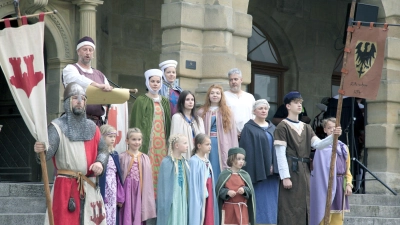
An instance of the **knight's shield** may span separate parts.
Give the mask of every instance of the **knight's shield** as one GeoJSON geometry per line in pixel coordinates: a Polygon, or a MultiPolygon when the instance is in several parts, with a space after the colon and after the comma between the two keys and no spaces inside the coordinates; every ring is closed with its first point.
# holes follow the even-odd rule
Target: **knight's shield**
{"type": "Polygon", "coordinates": [[[358,40],[354,50],[355,54],[354,61],[356,70],[358,74],[358,77],[361,78],[371,69],[374,64],[377,54],[378,49],[377,46],[378,46],[376,42],[373,42],[358,40]]]}

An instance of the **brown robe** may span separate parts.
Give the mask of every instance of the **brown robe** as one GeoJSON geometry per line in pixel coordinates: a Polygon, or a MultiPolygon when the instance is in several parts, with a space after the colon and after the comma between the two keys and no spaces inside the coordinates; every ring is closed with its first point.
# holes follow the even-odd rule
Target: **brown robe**
{"type": "MultiPolygon", "coordinates": [[[[288,157],[288,163],[291,182],[292,180],[292,189],[284,189],[282,182],[280,182],[279,198],[278,203],[278,225],[307,225],[309,215],[310,201],[310,171],[307,163],[298,162],[298,172],[292,172],[292,160],[288,157]]],[[[274,144],[286,146],[286,156],[292,156],[302,158],[309,158],[312,140],[317,137],[311,127],[307,124],[300,122],[299,129],[289,123],[291,122],[284,119],[278,125],[274,133],[274,144]]]]}

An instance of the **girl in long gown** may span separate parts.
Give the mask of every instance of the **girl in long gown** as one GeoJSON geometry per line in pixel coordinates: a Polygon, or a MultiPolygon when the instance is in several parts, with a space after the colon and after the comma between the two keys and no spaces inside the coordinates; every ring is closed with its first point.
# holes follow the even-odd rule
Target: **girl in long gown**
{"type": "Polygon", "coordinates": [[[176,134],[170,136],[169,143],[169,149],[170,155],[165,157],[162,162],[160,168],[160,173],[158,179],[157,206],[157,225],[188,225],[188,209],[189,189],[188,185],[189,173],[189,167],[186,159],[181,155],[188,151],[188,140],[183,134],[176,134]]]}
{"type": "Polygon", "coordinates": [[[153,184],[155,195],[157,190],[157,184],[159,169],[162,160],[167,154],[167,146],[166,144],[169,137],[171,117],[170,114],[170,108],[168,99],[158,94],[158,93],[161,88],[161,83],[162,71],[158,69],[150,69],[145,72],[146,84],[148,91],[147,93],[138,97],[134,102],[131,115],[130,127],[137,127],[142,131],[143,137],[143,143],[140,151],[148,155],[152,166],[153,184]]]}
{"type": "Polygon", "coordinates": [[[205,127],[206,134],[210,136],[212,148],[213,150],[208,157],[213,167],[215,183],[217,180],[219,175],[222,170],[228,168],[227,164],[228,152],[230,148],[238,146],[237,131],[233,114],[227,105],[226,102],[222,86],[218,85],[211,85],[207,92],[205,103],[197,113],[203,118],[205,127]]]}
{"type": "Polygon", "coordinates": [[[249,173],[254,186],[256,200],[256,223],[261,224],[277,224],[278,210],[279,179],[276,155],[274,145],[273,146],[274,141],[273,134],[276,127],[269,121],[265,121],[268,115],[268,111],[270,107],[266,99],[259,99],[253,105],[253,112],[255,116],[254,120],[249,120],[245,125],[242,131],[239,146],[246,150],[246,165],[242,168],[249,173]]]}
{"type": "Polygon", "coordinates": [[[240,225],[245,225],[254,224],[255,220],[255,204],[254,191],[251,179],[248,173],[241,168],[245,165],[245,159],[246,153],[244,149],[240,148],[231,148],[228,153],[228,164],[229,168],[225,170],[220,174],[216,187],[221,224],[240,225]]]}
{"type": "Polygon", "coordinates": [[[120,154],[120,162],[123,175],[125,198],[120,213],[120,225],[144,225],[146,220],[156,217],[156,212],[154,195],[152,171],[149,157],[145,154],[139,151],[142,145],[142,134],[139,128],[130,128],[127,133],[126,138],[127,136],[126,142],[128,146],[128,150],[120,154]]]}
{"type": "Polygon", "coordinates": [[[122,205],[121,202],[123,202],[125,197],[124,192],[122,185],[122,174],[119,161],[119,157],[118,153],[114,149],[114,145],[116,138],[117,133],[115,128],[107,124],[101,126],[100,129],[102,135],[108,147],[110,154],[109,160],[106,167],[105,172],[100,178],[100,190],[104,201],[106,212],[106,217],[107,225],[112,225],[119,224],[119,209],[122,205]]]}
{"type": "Polygon", "coordinates": [[[189,225],[218,225],[219,221],[219,217],[217,201],[215,193],[215,186],[213,169],[212,164],[207,158],[207,155],[210,154],[211,149],[211,140],[206,134],[198,134],[195,138],[195,147],[192,152],[192,156],[189,161],[189,164],[191,171],[189,182],[189,190],[190,194],[189,199],[189,225]]]}
{"type": "MultiPolygon", "coordinates": [[[[178,106],[178,112],[172,116],[171,127],[171,134],[181,134],[185,135],[188,139],[188,149],[194,149],[194,138],[197,134],[201,133],[205,133],[203,119],[199,116],[195,114],[195,96],[189,91],[184,91],[179,95],[178,106]]],[[[190,152],[186,152],[183,156],[187,159],[191,158],[190,157],[190,152]]]]}

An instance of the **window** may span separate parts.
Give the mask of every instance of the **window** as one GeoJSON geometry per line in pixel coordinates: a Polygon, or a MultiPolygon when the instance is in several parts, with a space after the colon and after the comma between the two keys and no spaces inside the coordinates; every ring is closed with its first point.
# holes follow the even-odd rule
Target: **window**
{"type": "Polygon", "coordinates": [[[279,54],[275,45],[271,42],[269,37],[263,32],[257,26],[253,25],[252,35],[248,41],[248,59],[252,64],[252,74],[251,83],[248,88],[249,92],[253,94],[256,100],[261,99],[265,99],[270,103],[270,110],[267,119],[271,120],[277,109],[283,102],[283,78],[284,72],[288,70],[286,67],[282,66],[279,54]]]}

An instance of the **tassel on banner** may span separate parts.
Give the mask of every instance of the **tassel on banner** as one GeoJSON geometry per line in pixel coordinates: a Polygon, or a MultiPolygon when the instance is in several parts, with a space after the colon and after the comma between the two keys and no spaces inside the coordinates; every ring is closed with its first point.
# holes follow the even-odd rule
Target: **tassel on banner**
{"type": "MultiPolygon", "coordinates": [[[[56,14],[59,12],[56,10],[54,10],[50,12],[44,12],[46,13],[40,12],[42,13],[28,15],[20,17],[15,17],[11,18],[1,19],[0,22],[4,22],[6,27],[10,27],[10,21],[13,20],[22,19],[24,21],[25,19],[27,23],[27,18],[36,17],[40,16],[39,17],[39,21],[41,22],[44,21],[44,16],[47,15],[52,14],[56,14]]],[[[26,24],[28,24],[23,22],[24,26],[26,24]]]]}

